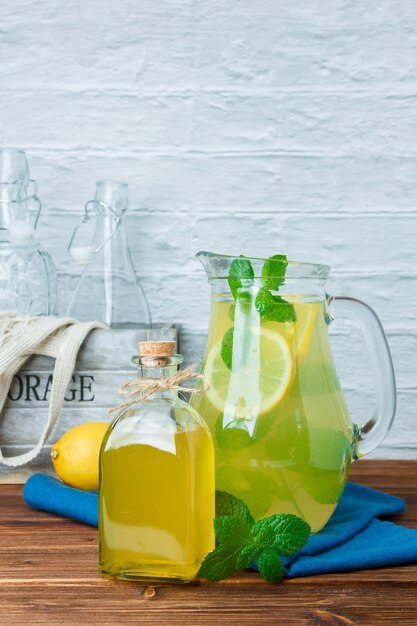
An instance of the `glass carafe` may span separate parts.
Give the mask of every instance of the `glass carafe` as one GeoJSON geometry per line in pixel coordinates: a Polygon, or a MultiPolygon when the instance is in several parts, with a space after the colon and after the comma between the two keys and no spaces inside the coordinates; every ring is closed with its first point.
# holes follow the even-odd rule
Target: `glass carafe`
{"type": "Polygon", "coordinates": [[[145,294],[134,269],[124,224],[125,214],[128,208],[128,185],[122,182],[100,181],[96,185],[95,199],[86,203],[83,219],[72,235],[68,248],[72,257],[84,267],[83,272],[69,303],[67,314],[81,321],[90,320],[101,321],[114,328],[147,327],[151,322],[150,310],[145,294]]]}
{"type": "Polygon", "coordinates": [[[33,315],[50,315],[56,313],[56,271],[50,255],[35,239],[35,232],[41,208],[41,204],[37,194],[35,181],[31,179],[25,151],[13,149],[1,149],[0,154],[0,310],[11,310],[33,315]]]}
{"type": "Polygon", "coordinates": [[[319,531],[331,516],[343,491],[351,461],[368,453],[381,443],[390,428],[395,412],[395,379],[389,348],[381,325],[376,315],[366,304],[354,299],[326,296],[325,284],[330,267],[321,265],[288,262],[284,259],[267,262],[263,259],[243,259],[202,252],[197,255],[204,267],[212,287],[211,320],[202,372],[212,385],[208,392],[193,396],[191,402],[210,427],[214,439],[216,455],[216,488],[232,493],[245,501],[256,518],[278,513],[293,513],[305,519],[315,532],[319,531]],[[373,417],[358,424],[352,423],[334,365],[327,329],[334,315],[349,318],[361,326],[370,354],[374,372],[376,401],[373,417]],[[244,275],[235,277],[238,266],[244,268],[244,275]],[[228,276],[231,268],[235,278],[228,276]]]}

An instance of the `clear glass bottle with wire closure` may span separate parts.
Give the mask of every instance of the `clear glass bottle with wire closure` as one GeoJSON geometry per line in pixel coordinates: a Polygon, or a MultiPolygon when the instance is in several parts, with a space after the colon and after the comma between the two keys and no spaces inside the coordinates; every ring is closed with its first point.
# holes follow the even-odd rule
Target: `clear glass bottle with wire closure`
{"type": "Polygon", "coordinates": [[[148,327],[151,323],[151,316],[147,299],[133,265],[127,235],[124,224],[125,216],[128,206],[128,183],[109,181],[98,181],[96,185],[96,192],[94,200],[86,202],[84,216],[74,231],[68,246],[72,258],[85,268],[73,293],[67,309],[67,315],[81,321],[94,320],[103,322],[113,328],[127,328],[148,327]]]}
{"type": "Polygon", "coordinates": [[[52,315],[56,313],[56,271],[51,257],[41,244],[35,240],[35,233],[41,209],[41,203],[37,195],[36,183],[30,176],[28,161],[24,151],[15,149],[0,149],[0,310],[16,311],[32,315],[52,315]]]}
{"type": "Polygon", "coordinates": [[[186,582],[195,577],[205,556],[214,548],[213,518],[215,513],[214,480],[214,449],[209,429],[200,414],[187,403],[180,399],[172,384],[157,385],[153,383],[175,376],[178,366],[183,360],[182,356],[174,354],[175,342],[139,342],[140,356],[131,360],[139,365],[138,378],[153,384],[149,396],[133,405],[121,408],[103,440],[100,455],[99,507],[99,559],[100,571],[105,577],[129,580],[169,580],[173,582],[186,582]]]}

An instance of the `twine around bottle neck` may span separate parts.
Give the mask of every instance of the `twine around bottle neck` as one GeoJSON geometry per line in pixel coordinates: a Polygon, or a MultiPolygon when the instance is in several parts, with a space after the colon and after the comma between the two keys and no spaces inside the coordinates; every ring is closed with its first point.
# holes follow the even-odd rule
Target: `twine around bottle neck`
{"type": "Polygon", "coordinates": [[[211,387],[208,381],[202,374],[195,372],[196,365],[194,364],[178,371],[174,375],[161,378],[136,378],[121,385],[117,390],[121,395],[132,399],[126,401],[112,407],[107,410],[108,414],[125,409],[148,399],[156,393],[163,391],[173,391],[193,394],[206,392],[211,387]],[[203,384],[198,388],[184,386],[183,383],[191,380],[201,380],[203,384]]]}

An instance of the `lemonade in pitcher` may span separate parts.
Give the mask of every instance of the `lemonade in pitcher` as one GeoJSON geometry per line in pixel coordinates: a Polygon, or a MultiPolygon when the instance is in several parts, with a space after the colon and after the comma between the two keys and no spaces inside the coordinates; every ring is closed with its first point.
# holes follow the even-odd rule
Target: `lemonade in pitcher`
{"type": "Polygon", "coordinates": [[[211,386],[207,392],[193,396],[192,404],[204,417],[213,435],[216,459],[216,488],[234,494],[245,501],[255,518],[281,513],[292,513],[306,519],[314,533],[321,529],[333,513],[345,485],[350,463],[356,457],[361,428],[352,424],[335,368],[328,338],[328,303],[322,286],[328,267],[297,263],[295,269],[282,257],[278,256],[268,260],[237,258],[199,253],[213,287],[211,318],[203,371],[211,386]],[[314,267],[316,274],[309,279],[307,275],[314,267]]]}

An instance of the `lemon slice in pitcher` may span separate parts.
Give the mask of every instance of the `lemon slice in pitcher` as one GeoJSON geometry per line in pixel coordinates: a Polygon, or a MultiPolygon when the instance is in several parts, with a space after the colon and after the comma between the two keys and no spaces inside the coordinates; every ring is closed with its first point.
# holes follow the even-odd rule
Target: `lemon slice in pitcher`
{"type": "Polygon", "coordinates": [[[292,323],[293,329],[293,335],[295,340],[297,360],[301,360],[306,355],[309,349],[313,334],[318,310],[320,305],[317,303],[296,303],[295,306],[297,321],[292,323]]]}
{"type": "Polygon", "coordinates": [[[282,336],[292,348],[294,356],[300,361],[305,357],[309,349],[314,332],[317,315],[320,305],[319,303],[305,302],[292,302],[296,312],[296,321],[292,322],[267,321],[262,323],[264,327],[282,336]]]}
{"type": "MultiPolygon", "coordinates": [[[[259,380],[259,388],[261,399],[259,410],[260,414],[266,413],[284,397],[293,379],[294,373],[294,366],[290,348],[284,337],[280,334],[268,328],[262,327],[251,331],[260,334],[260,350],[259,369],[254,367],[253,378],[259,380]]],[[[239,377],[239,371],[233,374],[226,366],[221,356],[222,341],[218,341],[208,353],[204,369],[204,374],[208,379],[211,385],[207,393],[208,400],[219,410],[223,412],[227,397],[232,375],[239,377]]],[[[245,397],[245,389],[242,385],[242,397],[245,397]]]]}

